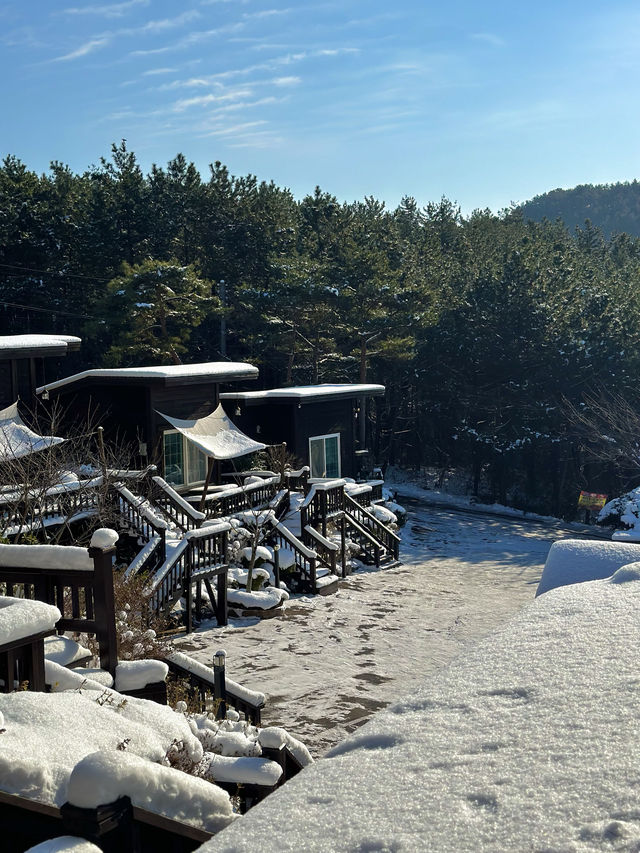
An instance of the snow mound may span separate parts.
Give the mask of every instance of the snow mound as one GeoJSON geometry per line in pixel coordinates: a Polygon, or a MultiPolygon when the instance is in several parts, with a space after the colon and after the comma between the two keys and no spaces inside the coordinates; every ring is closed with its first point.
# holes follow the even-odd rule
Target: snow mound
{"type": "Polygon", "coordinates": [[[68,798],[70,803],[81,808],[94,808],[100,805],[112,803],[122,796],[128,796],[134,805],[183,823],[194,825],[214,834],[235,819],[228,794],[218,787],[200,778],[189,775],[177,769],[156,764],[123,750],[96,752],[85,757],[73,768],[68,785],[68,798]]]}
{"type": "Polygon", "coordinates": [[[609,577],[618,569],[630,563],[636,562],[640,557],[640,546],[636,544],[613,542],[569,539],[553,543],[547,558],[536,594],[538,596],[557,587],[609,577]]]}
{"type": "Polygon", "coordinates": [[[90,547],[106,550],[114,546],[117,542],[119,538],[119,534],[115,530],[107,528],[97,528],[93,534],[90,543],[90,547]]]}
{"type": "Polygon", "coordinates": [[[96,683],[81,686],[82,677],[68,671],[68,678],[78,685],[75,692],[53,692],[49,694],[24,691],[0,695],[0,712],[5,716],[0,755],[0,790],[58,806],[66,802],[68,779],[75,765],[85,756],[98,750],[114,751],[121,747],[152,762],[164,761],[168,749],[176,742],[181,743],[190,761],[200,761],[203,755],[202,746],[183,716],[175,713],[168,707],[122,695],[96,683]]]}
{"type": "Polygon", "coordinates": [[[119,691],[143,689],[146,685],[165,681],[169,668],[167,664],[158,660],[144,659],[146,660],[122,661],[117,664],[115,672],[115,688],[119,691]]]}
{"type": "Polygon", "coordinates": [[[627,583],[630,582],[640,580],[640,562],[635,562],[622,567],[616,571],[614,573],[611,577],[609,582],[615,584],[627,583]]]}

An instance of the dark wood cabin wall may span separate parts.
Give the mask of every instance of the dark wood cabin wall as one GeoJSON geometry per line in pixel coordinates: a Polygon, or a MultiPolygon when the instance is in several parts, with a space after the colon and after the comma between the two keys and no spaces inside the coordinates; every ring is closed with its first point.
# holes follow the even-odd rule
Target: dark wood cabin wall
{"type": "MultiPolygon", "coordinates": [[[[186,419],[203,417],[214,411],[218,404],[218,386],[213,383],[205,383],[201,384],[179,385],[151,387],[151,403],[153,408],[174,417],[186,419]]],[[[156,418],[162,429],[170,428],[167,422],[156,414],[156,418]]]]}
{"type": "Polygon", "coordinates": [[[223,405],[227,414],[235,425],[243,432],[250,437],[266,444],[280,444],[285,441],[290,452],[296,452],[295,448],[294,425],[292,411],[293,407],[289,404],[277,404],[266,401],[262,404],[255,406],[247,406],[232,400],[224,400],[223,405]],[[236,416],[236,411],[238,404],[242,413],[236,416]]]}
{"type": "Polygon", "coordinates": [[[11,364],[10,360],[2,360],[0,363],[0,408],[5,408],[15,402],[15,398],[13,395],[13,390],[11,364]]]}
{"type": "Polygon", "coordinates": [[[340,433],[341,471],[342,476],[352,477],[356,474],[355,469],[353,422],[353,403],[351,399],[304,404],[299,409],[294,408],[293,412],[296,422],[296,432],[298,436],[298,444],[301,453],[303,446],[305,463],[309,464],[308,438],[335,433],[340,433]]]}
{"type": "Polygon", "coordinates": [[[309,437],[340,433],[341,471],[343,476],[355,477],[356,470],[354,452],[353,399],[301,404],[300,408],[297,403],[273,403],[266,400],[261,404],[248,406],[231,400],[224,401],[225,408],[232,421],[244,432],[251,437],[269,444],[276,444],[286,440],[289,452],[293,453],[301,464],[309,464],[309,437]],[[234,415],[237,404],[241,409],[241,415],[234,415]]]}
{"type": "MultiPolygon", "coordinates": [[[[147,390],[144,386],[134,387],[95,386],[90,388],[64,392],[64,388],[57,394],[52,392],[49,407],[57,399],[62,409],[62,425],[71,431],[85,430],[90,416],[92,427],[103,426],[105,439],[110,444],[117,442],[129,444],[137,451],[138,440],[147,441],[145,423],[147,390]]],[[[141,463],[135,453],[134,464],[141,463]]]]}

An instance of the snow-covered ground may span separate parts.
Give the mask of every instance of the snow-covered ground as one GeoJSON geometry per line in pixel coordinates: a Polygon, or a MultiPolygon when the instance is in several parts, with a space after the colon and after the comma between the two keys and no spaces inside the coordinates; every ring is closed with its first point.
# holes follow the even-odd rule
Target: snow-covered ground
{"type": "Polygon", "coordinates": [[[284,616],[263,621],[235,620],[226,628],[202,626],[199,632],[175,642],[177,647],[207,664],[218,647],[226,649],[229,676],[250,688],[267,693],[264,723],[283,726],[304,742],[316,758],[341,741],[377,711],[415,688],[458,654],[466,644],[490,633],[533,599],[548,550],[555,539],[574,534],[544,524],[429,508],[419,501],[401,499],[409,511],[409,519],[402,531],[401,565],[391,569],[358,573],[343,582],[336,596],[297,597],[289,601],[284,616]]]}
{"type": "Polygon", "coordinates": [[[252,851],[367,851],[457,853],[499,853],[529,851],[539,853],[636,853],[640,848],[640,814],[638,807],[639,724],[637,647],[640,642],[640,562],[618,570],[612,577],[553,589],[536,599],[501,630],[469,648],[455,661],[381,713],[362,729],[202,847],[202,853],[248,853],[252,851]]]}

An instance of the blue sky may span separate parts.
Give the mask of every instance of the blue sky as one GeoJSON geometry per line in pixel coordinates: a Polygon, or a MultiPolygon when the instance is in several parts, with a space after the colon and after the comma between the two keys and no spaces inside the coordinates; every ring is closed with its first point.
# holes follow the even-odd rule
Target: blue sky
{"type": "Polygon", "coordinates": [[[208,164],[219,159],[236,175],[251,173],[289,188],[300,198],[318,185],[347,202],[370,194],[395,206],[403,195],[413,195],[421,205],[446,195],[468,212],[477,207],[499,209],[555,187],[640,178],[639,122],[640,10],[636,4],[615,2],[510,2],[451,0],[447,3],[365,0],[302,2],[295,0],[96,0],[4,0],[0,8],[0,102],[2,111],[1,155],[14,154],[36,171],[45,171],[51,159],[61,160],[80,172],[109,152],[111,143],[126,138],[145,170],[182,152],[206,177],[208,164]]]}

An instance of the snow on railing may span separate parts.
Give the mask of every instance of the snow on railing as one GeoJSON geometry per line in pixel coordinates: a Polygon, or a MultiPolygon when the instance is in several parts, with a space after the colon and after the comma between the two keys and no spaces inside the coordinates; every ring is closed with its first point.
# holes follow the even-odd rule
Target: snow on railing
{"type": "Polygon", "coordinates": [[[303,529],[311,536],[321,544],[326,550],[333,551],[338,551],[340,547],[337,543],[330,540],[324,536],[314,528],[308,525],[303,529]]]}
{"type": "Polygon", "coordinates": [[[170,498],[171,502],[178,507],[194,521],[201,521],[207,518],[205,514],[197,510],[186,500],[168,483],[161,477],[156,475],[152,477],[152,481],[170,498]]]}
{"type": "Polygon", "coordinates": [[[153,527],[159,530],[166,530],[169,526],[166,520],[156,511],[148,500],[134,494],[127,488],[121,484],[117,484],[115,488],[118,494],[124,498],[135,510],[141,516],[151,523],[153,527]]]}
{"type": "Polygon", "coordinates": [[[74,546],[50,545],[24,545],[0,544],[0,567],[54,569],[89,571],[93,570],[94,564],[86,548],[74,546]]]}
{"type": "Polygon", "coordinates": [[[291,545],[293,550],[297,550],[309,560],[313,560],[317,559],[317,553],[312,549],[303,544],[294,534],[290,532],[288,528],[280,522],[273,523],[273,528],[291,545]]]}
{"type": "Polygon", "coordinates": [[[123,797],[129,797],[133,805],[177,821],[201,828],[207,832],[216,833],[235,819],[228,794],[206,780],[190,775],[172,767],[163,766],[133,753],[122,750],[112,750],[107,752],[95,752],[86,756],[76,764],[69,777],[67,792],[69,803],[81,809],[94,809],[101,805],[111,804],[123,797]]]}
{"type": "MultiPolygon", "coordinates": [[[[166,659],[170,664],[174,664],[203,680],[213,688],[214,684],[214,674],[212,668],[179,651],[174,651],[167,655],[166,659]]],[[[256,707],[260,707],[264,706],[266,699],[265,694],[260,692],[251,690],[226,677],[225,680],[226,689],[235,696],[242,699],[243,701],[256,707]]]]}

